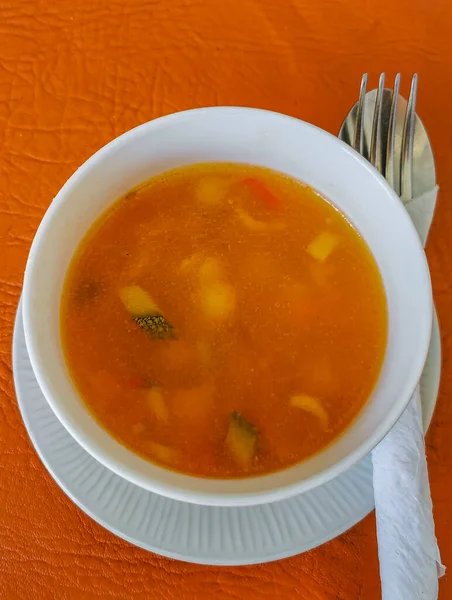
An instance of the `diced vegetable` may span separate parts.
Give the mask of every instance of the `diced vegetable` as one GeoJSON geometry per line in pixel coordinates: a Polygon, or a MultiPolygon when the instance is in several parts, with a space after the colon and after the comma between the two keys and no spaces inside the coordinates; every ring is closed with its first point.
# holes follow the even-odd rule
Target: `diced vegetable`
{"type": "Polygon", "coordinates": [[[119,293],[121,299],[126,309],[131,315],[136,324],[153,337],[157,339],[173,339],[176,337],[173,327],[160,312],[156,304],[148,293],[139,286],[134,285],[122,288],[119,293]]]}
{"type": "Polygon", "coordinates": [[[226,447],[234,461],[244,470],[248,471],[251,467],[256,454],[256,448],[259,435],[257,430],[243,415],[236,411],[233,411],[230,417],[229,426],[225,442],[226,447]]]}
{"type": "Polygon", "coordinates": [[[220,205],[225,200],[228,189],[228,184],[227,180],[220,177],[204,176],[198,183],[195,189],[195,196],[199,203],[206,207],[214,207],[220,205]]]}
{"type": "Polygon", "coordinates": [[[205,259],[199,269],[200,291],[201,305],[205,314],[212,319],[222,320],[228,317],[234,310],[236,301],[234,288],[223,280],[223,275],[221,265],[219,261],[212,257],[205,259]]]}
{"type": "Polygon", "coordinates": [[[274,231],[284,229],[285,225],[282,221],[278,220],[269,221],[265,221],[258,220],[253,217],[241,207],[236,207],[235,211],[239,219],[244,226],[248,229],[252,231],[259,232],[263,232],[274,231]]]}
{"type": "Polygon", "coordinates": [[[255,219],[248,214],[243,208],[237,207],[236,212],[238,216],[240,221],[249,229],[255,231],[268,231],[268,224],[261,221],[255,219]]]}
{"type": "Polygon", "coordinates": [[[173,449],[167,446],[154,442],[147,442],[146,446],[148,450],[152,453],[157,460],[161,462],[166,464],[171,465],[175,463],[177,459],[177,452],[173,449]]]}
{"type": "Polygon", "coordinates": [[[221,282],[216,282],[204,286],[201,293],[202,307],[207,316],[212,319],[223,320],[227,318],[234,310],[236,301],[234,289],[231,285],[221,282]]]}
{"type": "Polygon", "coordinates": [[[221,265],[217,259],[212,257],[207,257],[202,263],[199,269],[199,278],[202,283],[208,283],[217,281],[221,279],[223,275],[221,265]]]}
{"type": "Polygon", "coordinates": [[[124,287],[119,291],[120,298],[126,309],[133,317],[143,317],[156,314],[159,314],[159,310],[149,294],[139,286],[136,285],[124,287]]]}
{"type": "Polygon", "coordinates": [[[274,194],[270,191],[264,183],[257,179],[252,177],[250,177],[243,180],[243,184],[268,208],[273,210],[280,211],[283,209],[283,205],[280,199],[274,194]]]}
{"type": "Polygon", "coordinates": [[[159,314],[144,316],[138,317],[134,317],[134,321],[145,331],[150,334],[154,339],[175,339],[176,337],[173,327],[163,316],[159,314]]]}
{"type": "Polygon", "coordinates": [[[306,411],[317,417],[320,421],[323,427],[327,429],[328,423],[328,414],[323,405],[319,399],[315,397],[303,394],[292,397],[290,401],[291,405],[295,407],[306,411]]]}
{"type": "Polygon", "coordinates": [[[307,252],[315,259],[321,262],[325,261],[328,257],[333,251],[337,245],[339,240],[338,236],[332,233],[328,232],[322,232],[315,237],[307,247],[307,252]]]}
{"type": "Polygon", "coordinates": [[[153,387],[146,392],[147,403],[156,419],[162,422],[167,423],[169,419],[169,414],[168,407],[164,398],[161,390],[157,387],[153,387]]]}

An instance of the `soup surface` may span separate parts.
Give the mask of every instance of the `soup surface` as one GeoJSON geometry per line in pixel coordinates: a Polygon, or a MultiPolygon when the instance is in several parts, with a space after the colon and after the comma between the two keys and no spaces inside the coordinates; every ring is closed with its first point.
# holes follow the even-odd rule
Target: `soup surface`
{"type": "Polygon", "coordinates": [[[179,168],[152,179],[117,201],[91,229],[76,252],[65,282],[61,311],[62,340],[68,367],[79,392],[101,425],[126,446],[150,460],[182,472],[207,477],[238,477],[269,473],[294,464],[322,449],[344,431],[366,402],[379,374],[386,344],[387,326],[386,298],[377,266],[364,241],[339,211],[306,185],[273,171],[244,165],[212,163],[179,168]]]}

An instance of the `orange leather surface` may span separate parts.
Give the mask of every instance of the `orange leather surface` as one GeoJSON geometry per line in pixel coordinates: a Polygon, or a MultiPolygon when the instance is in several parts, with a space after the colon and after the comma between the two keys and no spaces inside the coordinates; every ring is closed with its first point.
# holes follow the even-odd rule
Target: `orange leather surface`
{"type": "MultiPolygon", "coordinates": [[[[406,75],[403,87],[406,96],[408,75],[417,70],[420,77],[418,109],[434,145],[441,189],[439,205],[427,250],[441,325],[444,357],[441,393],[428,440],[428,454],[437,530],[444,563],[452,565],[452,153],[452,4],[445,0],[200,0],[5,0],[0,3],[0,522],[0,600],[83,599],[224,600],[378,600],[380,596],[374,516],[369,517],[345,535],[309,553],[272,564],[235,568],[217,568],[185,564],[152,555],[121,541],[89,519],[69,501],[47,473],[32,449],[20,417],[13,390],[10,349],[14,316],[21,289],[25,261],[35,231],[53,196],[78,165],[113,137],[142,122],[176,110],[212,104],[250,105],[290,113],[335,133],[357,95],[361,74],[368,70],[375,86],[381,69],[392,77],[397,69],[406,75]]],[[[452,577],[447,574],[440,585],[440,600],[452,598],[452,577]]]]}

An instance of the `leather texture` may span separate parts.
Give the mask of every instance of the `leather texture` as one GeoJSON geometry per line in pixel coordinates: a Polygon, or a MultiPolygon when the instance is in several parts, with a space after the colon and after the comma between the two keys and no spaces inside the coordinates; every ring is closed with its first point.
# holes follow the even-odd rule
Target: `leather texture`
{"type": "MultiPolygon", "coordinates": [[[[444,364],[440,397],[428,439],[428,455],[437,531],[444,564],[452,565],[452,403],[452,173],[450,156],[452,141],[452,54],[451,50],[452,4],[447,0],[316,0],[58,0],[4,0],[0,5],[0,591],[1,600],[77,600],[106,599],[199,600],[217,598],[228,600],[378,600],[380,595],[374,516],[369,517],[343,536],[309,553],[272,564],[235,568],[217,568],[185,564],[152,555],[114,537],[78,510],[51,479],[33,450],[22,423],[14,395],[10,351],[13,323],[27,255],[35,230],[54,195],[79,164],[112,138],[147,120],[177,110],[212,104],[250,105],[289,113],[336,133],[345,114],[357,97],[362,72],[370,72],[372,88],[383,69],[391,78],[398,69],[406,76],[401,89],[406,97],[409,77],[416,70],[420,78],[418,110],[433,141],[441,190],[437,212],[427,249],[442,332],[444,364]]],[[[440,600],[452,598],[452,579],[448,574],[440,583],[440,600]]]]}

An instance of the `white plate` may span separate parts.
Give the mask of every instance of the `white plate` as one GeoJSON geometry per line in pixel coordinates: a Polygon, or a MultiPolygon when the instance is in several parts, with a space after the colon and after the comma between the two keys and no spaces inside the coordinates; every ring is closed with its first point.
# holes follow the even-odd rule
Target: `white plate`
{"type": "MultiPolygon", "coordinates": [[[[290,499],[260,506],[226,508],[202,506],[171,500],[137,487],[105,468],[80,447],[60,423],[47,403],[37,383],[29,360],[24,338],[21,303],[18,306],[13,341],[13,372],[19,406],[30,437],[43,463],[57,483],[72,500],[93,519],[118,536],[138,546],[162,555],[186,561],[216,565],[240,565],[272,561],[304,552],[332,539],[356,524],[373,509],[372,467],[370,456],[327,484],[290,499]]],[[[435,406],[440,376],[441,353],[438,323],[435,315],[430,350],[421,381],[424,423],[427,428],[435,406]]]]}

